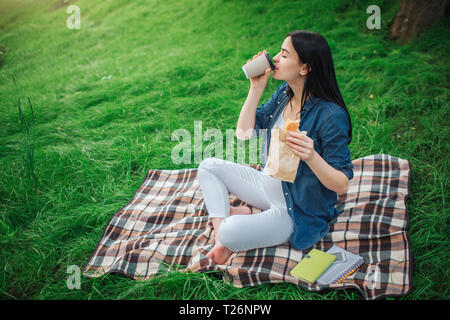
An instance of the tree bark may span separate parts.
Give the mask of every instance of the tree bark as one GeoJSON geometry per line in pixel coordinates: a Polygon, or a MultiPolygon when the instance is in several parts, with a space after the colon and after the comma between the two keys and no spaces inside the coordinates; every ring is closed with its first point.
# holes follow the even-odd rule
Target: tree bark
{"type": "Polygon", "coordinates": [[[438,22],[448,15],[449,4],[449,0],[402,0],[402,2],[391,29],[391,39],[403,42],[408,42],[435,23],[438,22]]]}

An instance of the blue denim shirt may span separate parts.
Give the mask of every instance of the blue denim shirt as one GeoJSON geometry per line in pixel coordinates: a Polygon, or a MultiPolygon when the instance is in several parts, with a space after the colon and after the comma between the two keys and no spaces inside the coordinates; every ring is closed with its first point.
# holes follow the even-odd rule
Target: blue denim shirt
{"type": "MultiPolygon", "coordinates": [[[[337,199],[337,194],[323,185],[305,161],[300,161],[294,182],[281,181],[288,211],[294,222],[294,231],[289,241],[294,248],[301,250],[306,249],[316,244],[329,230],[329,222],[338,215],[336,207],[337,199]]],[[[336,104],[319,98],[309,98],[305,104],[301,113],[299,131],[307,131],[307,136],[314,140],[314,149],[332,167],[343,172],[349,179],[353,178],[353,167],[348,146],[350,139],[348,132],[349,128],[349,118],[344,109],[336,104]]],[[[264,132],[262,147],[269,149],[271,135],[271,131],[279,114],[290,99],[287,95],[287,82],[284,82],[275,92],[269,100],[257,108],[254,129],[254,136],[264,132]]],[[[262,149],[261,156],[261,162],[264,168],[266,161],[262,149]]]]}

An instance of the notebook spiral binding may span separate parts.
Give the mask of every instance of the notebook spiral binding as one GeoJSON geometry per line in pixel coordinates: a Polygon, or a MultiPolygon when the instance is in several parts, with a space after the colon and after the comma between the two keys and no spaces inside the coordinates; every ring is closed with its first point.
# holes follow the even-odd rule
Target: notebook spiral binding
{"type": "Polygon", "coordinates": [[[345,279],[357,271],[357,270],[363,263],[363,261],[360,261],[350,266],[348,270],[350,270],[351,271],[346,271],[346,274],[338,279],[338,281],[333,283],[335,283],[338,284],[343,282],[344,278],[345,279]]]}

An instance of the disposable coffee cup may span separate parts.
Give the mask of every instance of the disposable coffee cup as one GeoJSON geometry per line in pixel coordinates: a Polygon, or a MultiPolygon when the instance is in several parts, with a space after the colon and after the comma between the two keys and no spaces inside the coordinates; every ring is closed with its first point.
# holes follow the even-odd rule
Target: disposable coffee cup
{"type": "Polygon", "coordinates": [[[268,53],[264,53],[259,56],[253,60],[242,66],[243,71],[247,78],[248,79],[264,74],[266,69],[270,67],[273,71],[275,68],[271,58],[268,53]]]}

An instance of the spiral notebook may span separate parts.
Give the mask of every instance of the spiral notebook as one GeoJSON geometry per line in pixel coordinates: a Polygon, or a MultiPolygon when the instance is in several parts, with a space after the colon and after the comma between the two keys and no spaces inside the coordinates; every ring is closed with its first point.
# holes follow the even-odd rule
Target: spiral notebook
{"type": "Polygon", "coordinates": [[[352,274],[364,263],[364,259],[360,256],[352,253],[337,246],[333,245],[327,252],[328,253],[336,256],[336,259],[330,267],[317,279],[317,283],[323,285],[339,283],[343,281],[347,277],[352,274]]]}

